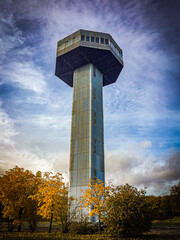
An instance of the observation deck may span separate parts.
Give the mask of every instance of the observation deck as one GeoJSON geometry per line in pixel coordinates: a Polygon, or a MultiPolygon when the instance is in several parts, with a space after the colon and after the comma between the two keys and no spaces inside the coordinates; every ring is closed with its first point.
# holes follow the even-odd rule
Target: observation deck
{"type": "Polygon", "coordinates": [[[71,87],[73,87],[73,74],[74,70],[91,63],[92,64],[99,69],[99,70],[103,75],[103,87],[110,84],[116,82],[117,79],[123,67],[123,54],[121,49],[114,40],[110,34],[84,30],[78,30],[78,31],[66,37],[58,42],[57,49],[57,53],[55,75],[58,77],[71,87]]]}

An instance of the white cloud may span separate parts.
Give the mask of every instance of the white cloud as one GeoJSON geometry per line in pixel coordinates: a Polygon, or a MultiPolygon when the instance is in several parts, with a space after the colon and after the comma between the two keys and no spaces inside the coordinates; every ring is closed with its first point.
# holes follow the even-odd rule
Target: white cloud
{"type": "Polygon", "coordinates": [[[140,146],[143,148],[150,148],[152,146],[152,142],[150,141],[144,141],[140,143],[140,146]]]}
{"type": "MultiPolygon", "coordinates": [[[[32,148],[28,148],[22,141],[19,147],[17,147],[17,139],[18,133],[15,128],[15,123],[1,107],[0,103],[0,173],[3,173],[4,171],[14,167],[17,165],[20,167],[24,167],[25,169],[29,169],[35,172],[39,170],[42,171],[49,171],[60,172],[67,171],[69,162],[69,155],[66,150],[59,149],[59,151],[53,152],[47,150],[43,152],[38,146],[32,148]]],[[[48,126],[52,124],[57,124],[49,121],[48,126]]],[[[44,119],[44,123],[48,119],[44,119]]],[[[42,126],[47,127],[46,124],[42,126]]],[[[47,142],[49,141],[47,138],[47,142]]]]}
{"type": "Polygon", "coordinates": [[[2,66],[0,70],[3,77],[3,81],[17,83],[19,87],[33,91],[37,93],[42,93],[46,86],[45,77],[43,70],[32,62],[12,62],[5,66],[2,66]]]}
{"type": "Polygon", "coordinates": [[[174,151],[170,151],[168,155],[163,153],[156,156],[152,154],[147,154],[147,147],[151,146],[150,141],[143,141],[143,149],[140,143],[139,147],[140,145],[141,151],[137,148],[138,144],[133,145],[124,147],[118,151],[112,151],[106,150],[106,178],[107,182],[111,180],[117,185],[128,183],[134,186],[141,187],[147,187],[148,194],[164,195],[169,193],[169,189],[172,185],[177,183],[180,179],[180,174],[179,176],[180,168],[180,152],[174,151]]]}
{"type": "Polygon", "coordinates": [[[0,102],[0,145],[3,146],[14,146],[14,143],[13,138],[19,133],[15,130],[14,126],[14,123],[12,119],[10,119],[6,112],[2,109],[2,102],[0,102]]]}

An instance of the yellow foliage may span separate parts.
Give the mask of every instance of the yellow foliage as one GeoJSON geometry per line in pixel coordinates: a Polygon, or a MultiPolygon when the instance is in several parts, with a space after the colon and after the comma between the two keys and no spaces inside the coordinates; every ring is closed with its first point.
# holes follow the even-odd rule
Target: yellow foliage
{"type": "Polygon", "coordinates": [[[50,219],[52,216],[57,219],[59,216],[59,209],[63,207],[66,204],[67,200],[67,187],[63,181],[63,179],[62,174],[58,173],[54,175],[50,172],[45,172],[41,181],[42,181],[40,185],[39,186],[37,194],[30,196],[32,199],[36,199],[38,202],[38,214],[40,214],[43,218],[50,219]]]}
{"type": "Polygon", "coordinates": [[[24,212],[24,208],[25,210],[29,206],[29,202],[28,195],[33,194],[39,183],[32,172],[28,170],[25,170],[16,166],[15,168],[11,169],[8,171],[6,171],[4,175],[0,177],[0,201],[3,205],[4,206],[3,211],[3,216],[13,220],[14,222],[19,223],[22,221],[22,216],[24,212]]]}
{"type": "MultiPolygon", "coordinates": [[[[98,216],[99,221],[101,221],[103,214],[105,211],[105,201],[107,194],[107,192],[109,188],[105,186],[104,181],[103,183],[100,179],[96,179],[94,180],[90,179],[88,184],[88,188],[84,191],[83,190],[83,194],[80,198],[80,204],[82,204],[82,206],[87,208],[89,210],[89,216],[91,217],[98,216]]],[[[81,206],[80,208],[82,208],[81,206]]]]}

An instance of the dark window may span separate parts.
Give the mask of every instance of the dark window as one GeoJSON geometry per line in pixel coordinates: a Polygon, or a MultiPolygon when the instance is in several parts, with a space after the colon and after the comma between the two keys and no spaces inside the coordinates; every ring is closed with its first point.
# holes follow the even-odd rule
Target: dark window
{"type": "Polygon", "coordinates": [[[93,120],[95,126],[96,124],[96,112],[94,112],[93,116],[93,120]]]}
{"type": "Polygon", "coordinates": [[[101,38],[101,44],[104,44],[104,38],[101,38]]]}
{"type": "Polygon", "coordinates": [[[96,77],[96,69],[94,65],[93,68],[93,76],[96,77]]]}
{"type": "Polygon", "coordinates": [[[86,36],[86,41],[89,42],[89,36],[86,36]]]}
{"type": "Polygon", "coordinates": [[[96,88],[94,88],[93,91],[93,99],[96,100],[96,88]]]}
{"type": "Polygon", "coordinates": [[[81,41],[84,41],[85,40],[85,36],[83,35],[81,35],[81,41]]]}
{"type": "Polygon", "coordinates": [[[94,42],[94,37],[91,37],[91,42],[94,42]]]}
{"type": "Polygon", "coordinates": [[[105,44],[108,44],[108,39],[105,39],[105,44]]]}
{"type": "Polygon", "coordinates": [[[96,38],[96,43],[99,43],[99,38],[96,38]]]}
{"type": "Polygon", "coordinates": [[[96,153],[96,139],[94,139],[94,153],[96,153]]]}

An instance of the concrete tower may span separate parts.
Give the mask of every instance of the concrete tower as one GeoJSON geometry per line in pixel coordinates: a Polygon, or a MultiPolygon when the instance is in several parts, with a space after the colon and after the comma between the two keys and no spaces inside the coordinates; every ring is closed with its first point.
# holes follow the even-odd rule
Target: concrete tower
{"type": "Polygon", "coordinates": [[[103,124],[103,92],[102,87],[115,82],[117,79],[123,67],[122,51],[110,35],[108,34],[83,30],[79,30],[63,39],[58,42],[55,75],[71,87],[73,87],[72,123],[71,128],[71,141],[70,162],[70,166],[69,170],[70,174],[70,196],[78,198],[81,194],[81,190],[86,189],[90,178],[95,179],[96,177],[104,181],[105,177],[104,172],[104,147],[103,124]]]}

